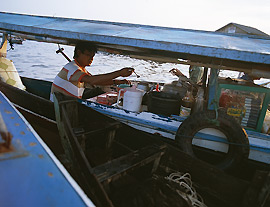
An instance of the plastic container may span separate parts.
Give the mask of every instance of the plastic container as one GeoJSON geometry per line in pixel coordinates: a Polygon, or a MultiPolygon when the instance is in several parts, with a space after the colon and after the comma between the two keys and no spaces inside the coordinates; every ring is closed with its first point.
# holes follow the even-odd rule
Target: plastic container
{"type": "Polygon", "coordinates": [[[106,105],[111,105],[115,103],[116,103],[117,99],[117,93],[115,92],[108,92],[97,96],[96,101],[98,103],[106,105]]]}
{"type": "Polygon", "coordinates": [[[124,92],[124,90],[122,90],[120,89],[128,88],[132,87],[128,84],[120,84],[119,86],[118,84],[117,91],[118,94],[120,90],[121,90],[121,96],[123,96],[124,92]]]}
{"type": "Polygon", "coordinates": [[[136,112],[140,112],[141,108],[142,98],[144,93],[142,92],[144,91],[139,90],[134,87],[130,88],[127,88],[119,90],[117,102],[117,106],[126,110],[136,112]],[[123,106],[121,106],[119,105],[120,99],[122,96],[122,91],[124,92],[123,97],[123,106]]]}

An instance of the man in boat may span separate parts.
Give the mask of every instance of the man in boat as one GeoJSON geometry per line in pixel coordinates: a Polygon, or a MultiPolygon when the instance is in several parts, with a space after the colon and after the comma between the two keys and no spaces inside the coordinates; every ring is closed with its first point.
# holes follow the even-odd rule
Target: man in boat
{"type": "Polygon", "coordinates": [[[191,82],[193,84],[197,84],[201,82],[203,75],[203,71],[204,73],[203,67],[196,66],[190,65],[189,70],[189,77],[190,75],[189,79],[179,70],[175,68],[171,69],[172,70],[168,71],[179,77],[180,80],[187,81],[191,82]]]}
{"type": "Polygon", "coordinates": [[[85,68],[86,66],[90,66],[97,51],[96,46],[91,43],[87,42],[78,42],[75,47],[74,54],[74,60],[65,65],[55,78],[53,82],[51,90],[51,94],[50,100],[53,101],[53,97],[52,94],[55,92],[59,92],[69,96],[86,99],[96,96],[102,93],[104,93],[101,89],[96,87],[96,85],[102,86],[109,85],[127,84],[131,83],[126,79],[122,80],[117,80],[114,78],[121,77],[127,77],[131,75],[134,70],[133,68],[123,68],[119,70],[110,73],[95,75],[91,75],[85,68]]]}
{"type": "Polygon", "coordinates": [[[257,76],[253,74],[249,73],[245,73],[243,74],[241,73],[242,76],[240,76],[240,79],[245,80],[249,82],[255,83],[254,82],[254,80],[260,80],[260,77],[257,76]]]}

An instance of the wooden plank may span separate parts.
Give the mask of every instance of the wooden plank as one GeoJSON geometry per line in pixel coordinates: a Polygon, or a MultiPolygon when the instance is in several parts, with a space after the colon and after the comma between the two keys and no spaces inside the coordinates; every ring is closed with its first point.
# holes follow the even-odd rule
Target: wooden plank
{"type": "Polygon", "coordinates": [[[103,132],[114,129],[116,129],[120,128],[122,124],[120,122],[116,121],[115,122],[102,124],[101,126],[102,126],[101,128],[97,128],[96,130],[96,128],[90,131],[88,131],[83,128],[73,128],[73,130],[76,136],[80,136],[84,135],[85,136],[97,134],[103,132]]]}
{"type": "MultiPolygon", "coordinates": [[[[166,145],[152,145],[133,152],[106,163],[97,167],[93,168],[93,172],[97,177],[97,179],[101,182],[110,182],[117,179],[131,171],[150,163],[160,159],[160,157],[164,154],[165,146],[166,145]]],[[[158,163],[153,163],[153,167],[156,168],[157,164],[158,163]]]]}
{"type": "MultiPolygon", "coordinates": [[[[100,183],[97,179],[95,175],[91,171],[91,167],[77,139],[73,132],[71,124],[69,121],[68,112],[67,112],[64,104],[59,104],[63,99],[63,95],[59,93],[55,93],[56,100],[54,101],[56,112],[56,118],[63,147],[64,147],[65,153],[71,165],[71,169],[69,168],[78,183],[85,192],[97,206],[104,206],[113,207],[113,205],[107,194],[100,183]]],[[[72,110],[72,113],[76,113],[76,112],[72,110]]],[[[73,105],[73,103],[70,104],[73,105]]]]}

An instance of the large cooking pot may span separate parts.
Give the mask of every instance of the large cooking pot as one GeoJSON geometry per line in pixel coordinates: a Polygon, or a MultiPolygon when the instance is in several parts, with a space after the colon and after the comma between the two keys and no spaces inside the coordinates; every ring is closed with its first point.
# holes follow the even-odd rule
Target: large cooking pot
{"type": "Polygon", "coordinates": [[[177,115],[179,115],[181,103],[181,100],[178,95],[173,94],[164,92],[164,91],[159,92],[157,91],[152,91],[148,93],[148,111],[149,111],[153,113],[169,116],[172,114],[177,115]]]}

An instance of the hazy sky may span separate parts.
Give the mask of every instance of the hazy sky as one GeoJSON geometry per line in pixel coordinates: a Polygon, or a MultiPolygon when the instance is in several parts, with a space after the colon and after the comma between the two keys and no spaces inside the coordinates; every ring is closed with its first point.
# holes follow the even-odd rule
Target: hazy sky
{"type": "Polygon", "coordinates": [[[56,16],[63,17],[77,18],[112,21],[119,22],[153,25],[175,27],[188,29],[192,29],[214,31],[231,22],[232,22],[254,27],[270,35],[270,0],[187,0],[183,1],[179,0],[97,0],[75,0],[71,1],[67,0],[3,0],[0,4],[0,11],[40,15],[56,16]]]}

